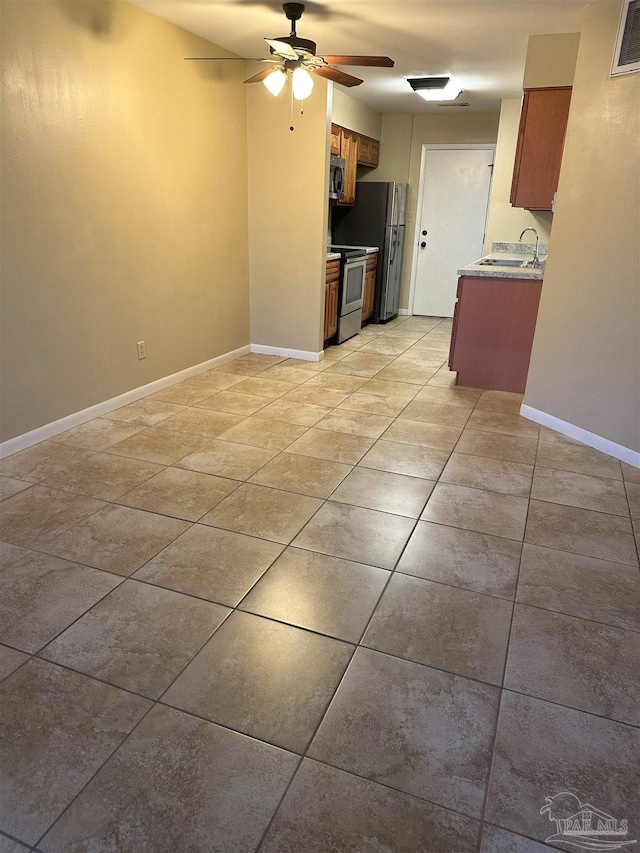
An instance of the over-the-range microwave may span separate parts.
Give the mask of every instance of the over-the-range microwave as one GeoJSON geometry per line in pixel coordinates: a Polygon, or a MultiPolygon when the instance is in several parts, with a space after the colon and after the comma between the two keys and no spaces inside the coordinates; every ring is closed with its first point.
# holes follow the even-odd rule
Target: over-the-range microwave
{"type": "Polygon", "coordinates": [[[329,198],[337,200],[344,198],[344,183],[345,159],[335,154],[331,154],[330,159],[329,192],[329,198]]]}

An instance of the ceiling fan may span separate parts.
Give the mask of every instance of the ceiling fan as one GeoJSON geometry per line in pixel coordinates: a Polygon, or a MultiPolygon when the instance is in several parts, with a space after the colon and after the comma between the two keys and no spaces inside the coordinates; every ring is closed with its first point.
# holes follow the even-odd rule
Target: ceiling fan
{"type": "MultiPolygon", "coordinates": [[[[316,54],[316,42],[298,37],[296,30],[296,23],[301,17],[305,9],[304,3],[288,2],[283,4],[283,9],[287,18],[291,23],[290,35],[274,39],[265,39],[270,48],[271,58],[257,60],[268,63],[272,66],[243,81],[247,83],[264,82],[265,86],[275,95],[279,94],[285,83],[288,75],[292,75],[293,93],[298,100],[302,100],[310,94],[313,87],[311,72],[347,87],[353,87],[361,84],[363,80],[332,67],[333,65],[352,66],[393,67],[395,62],[387,56],[363,56],[341,55],[321,56],[316,54]]],[[[211,60],[226,59],[222,57],[186,57],[191,60],[211,60]]]]}

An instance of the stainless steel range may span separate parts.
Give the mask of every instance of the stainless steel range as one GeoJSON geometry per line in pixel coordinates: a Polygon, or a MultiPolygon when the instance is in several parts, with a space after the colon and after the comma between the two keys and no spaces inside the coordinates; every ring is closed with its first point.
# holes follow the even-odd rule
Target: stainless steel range
{"type": "Polygon", "coordinates": [[[340,254],[341,271],[338,301],[338,318],[337,343],[339,344],[359,333],[361,328],[366,265],[366,253],[363,249],[343,246],[329,246],[328,251],[340,254]]]}

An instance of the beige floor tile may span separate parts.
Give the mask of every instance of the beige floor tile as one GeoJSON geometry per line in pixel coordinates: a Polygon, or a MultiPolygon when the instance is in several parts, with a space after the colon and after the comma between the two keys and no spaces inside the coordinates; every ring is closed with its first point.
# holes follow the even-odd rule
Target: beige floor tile
{"type": "Polygon", "coordinates": [[[497,433],[527,438],[537,439],[539,429],[538,425],[518,415],[491,411],[486,411],[476,408],[472,414],[467,424],[470,429],[493,433],[497,433]]]}
{"type": "Polygon", "coordinates": [[[427,385],[419,391],[415,398],[417,400],[433,403],[457,406],[469,409],[473,409],[478,399],[481,392],[475,389],[469,389],[465,390],[454,388],[443,388],[435,386],[427,385]]]}
{"type": "Polygon", "coordinates": [[[188,528],[188,523],[171,518],[123,506],[107,505],[93,515],[71,527],[41,539],[41,548],[51,554],[120,575],[128,575],[132,573],[188,528]]]}
{"type": "Polygon", "coordinates": [[[43,485],[52,488],[61,489],[79,493],[103,500],[114,500],[136,486],[163,470],[163,466],[152,462],[113,455],[109,453],[97,453],[74,464],[45,481],[43,485]]]}
{"type": "Polygon", "coordinates": [[[177,463],[177,467],[239,480],[246,480],[276,456],[276,452],[215,439],[204,446],[199,450],[183,458],[177,463]]]}
{"type": "Polygon", "coordinates": [[[531,607],[516,604],[505,676],[505,687],[583,711],[638,726],[640,722],[640,635],[636,632],[531,607]]]}
{"type": "Polygon", "coordinates": [[[634,466],[624,462],[621,462],[622,473],[624,478],[625,482],[632,483],[640,484],[640,468],[634,466]]]}
{"type": "Polygon", "coordinates": [[[523,394],[512,392],[490,390],[482,392],[477,404],[477,409],[482,410],[498,412],[509,414],[519,415],[521,406],[523,401],[523,394]]]}
{"type": "Polygon", "coordinates": [[[270,403],[260,411],[260,418],[267,420],[273,420],[307,427],[311,427],[329,412],[329,408],[317,406],[312,404],[300,403],[281,398],[270,403]]]}
{"type": "Polygon", "coordinates": [[[388,399],[379,395],[357,392],[352,394],[342,403],[336,408],[335,412],[348,411],[352,411],[385,416],[394,418],[402,412],[406,405],[405,401],[400,401],[396,399],[388,399]]]}
{"type": "Polygon", "coordinates": [[[528,497],[530,492],[533,472],[533,466],[520,463],[470,455],[454,452],[451,456],[440,479],[442,482],[473,487],[504,494],[528,497]]]}
{"type": "Polygon", "coordinates": [[[0,476],[0,501],[12,496],[25,489],[30,487],[33,484],[29,482],[2,476],[0,476]]]}
{"type": "Polygon", "coordinates": [[[640,575],[637,568],[566,552],[525,544],[523,550],[519,579],[517,598],[519,602],[614,626],[640,631],[640,575]]]}
{"type": "Polygon", "coordinates": [[[326,409],[331,409],[337,406],[347,398],[349,393],[334,388],[324,387],[314,387],[305,385],[295,389],[286,395],[285,402],[302,403],[326,409]]]}
{"type": "Polygon", "coordinates": [[[386,356],[373,353],[364,353],[356,352],[350,354],[345,358],[337,362],[330,368],[328,372],[358,376],[365,378],[371,378],[392,362],[393,358],[390,356],[386,356]]]}
{"type": "Polygon", "coordinates": [[[378,337],[361,348],[360,352],[367,354],[372,353],[388,356],[397,356],[405,352],[411,347],[414,342],[413,338],[407,338],[396,336],[389,336],[383,335],[378,337]]]}
{"type": "Polygon", "coordinates": [[[494,687],[365,649],[359,649],[311,745],[309,757],[468,815],[480,816],[489,770],[492,741],[498,707],[498,690],[494,687]]]}
{"type": "Polygon", "coordinates": [[[410,539],[397,567],[399,572],[482,593],[512,599],[515,594],[522,545],[516,541],[452,527],[420,521],[410,539]]]}
{"type": "Polygon", "coordinates": [[[306,427],[299,426],[281,421],[263,419],[257,416],[252,416],[219,435],[218,439],[278,451],[283,450],[305,433],[306,427]]]}
{"type": "Polygon", "coordinates": [[[471,455],[487,457],[526,464],[535,464],[538,442],[533,439],[496,433],[484,432],[478,430],[465,428],[456,446],[456,451],[471,455]]]}
{"type": "Polygon", "coordinates": [[[399,382],[423,386],[429,381],[436,371],[435,367],[429,368],[422,366],[418,366],[412,363],[403,364],[398,360],[383,369],[378,373],[376,378],[383,381],[399,382]]]}
{"type": "Polygon", "coordinates": [[[330,413],[316,424],[316,429],[321,429],[372,438],[379,438],[392,422],[392,418],[379,415],[337,410],[330,413]]]}
{"type": "Polygon", "coordinates": [[[279,364],[269,368],[261,374],[261,378],[270,379],[290,383],[296,385],[300,385],[307,382],[310,378],[308,372],[289,366],[283,366],[279,364]]]}
{"type": "Polygon", "coordinates": [[[328,369],[328,368],[334,361],[327,359],[323,359],[317,362],[290,358],[281,363],[283,366],[294,367],[303,370],[312,374],[318,374],[328,369]]]}
{"type": "Polygon", "coordinates": [[[479,824],[471,819],[383,786],[305,758],[261,846],[262,853],[325,853],[329,851],[364,850],[370,839],[381,850],[401,850],[405,853],[452,853],[472,853],[476,850],[479,824]]]}
{"type": "Polygon", "coordinates": [[[0,460],[0,475],[33,483],[37,483],[68,467],[73,463],[89,457],[91,453],[86,450],[50,441],[46,441],[0,460]]]}
{"type": "Polygon", "coordinates": [[[285,452],[280,454],[252,477],[251,482],[261,485],[318,498],[327,498],[352,469],[351,465],[301,455],[294,453],[285,452]]]}
{"type": "Polygon", "coordinates": [[[358,464],[363,467],[387,471],[394,473],[434,480],[439,477],[449,457],[449,452],[426,447],[381,439],[375,443],[358,464]]]}
{"type": "Polygon", "coordinates": [[[196,387],[185,382],[181,382],[149,395],[145,399],[153,401],[166,402],[186,406],[191,406],[196,404],[209,395],[209,391],[205,386],[196,387]]]}
{"type": "Polygon", "coordinates": [[[52,853],[67,853],[87,845],[94,850],[107,850],[117,837],[120,851],[152,850],[156,853],[173,853],[178,850],[239,851],[255,850],[296,768],[299,759],[283,751],[166,707],[156,706],[122,747],[114,754],[46,837],[44,848],[52,853]]]}
{"type": "Polygon", "coordinates": [[[90,516],[105,506],[105,502],[69,492],[37,486],[33,486],[7,499],[0,504],[0,538],[11,544],[25,547],[36,546],[46,536],[69,527],[77,522],[90,516]]]}
{"type": "Polygon", "coordinates": [[[295,546],[382,568],[393,569],[413,529],[415,522],[411,519],[363,508],[341,504],[330,501],[324,504],[293,542],[295,546]]]}
{"type": "Polygon", "coordinates": [[[288,452],[354,465],[360,460],[373,444],[373,440],[365,437],[343,433],[337,433],[311,428],[304,435],[287,448],[288,452]]]}
{"type": "Polygon", "coordinates": [[[461,433],[461,429],[456,427],[437,425],[402,419],[398,419],[390,426],[384,434],[385,440],[409,443],[441,450],[452,451],[461,433]]]}
{"type": "Polygon", "coordinates": [[[415,384],[385,380],[376,378],[368,381],[359,388],[360,392],[377,396],[396,402],[403,402],[407,404],[416,396],[420,389],[416,388],[415,384]]]}
{"type": "Polygon", "coordinates": [[[438,483],[421,517],[423,520],[516,540],[522,541],[527,515],[528,499],[462,486],[438,483]]]}
{"type": "Polygon", "coordinates": [[[8,676],[29,659],[29,655],[12,648],[0,645],[0,681],[4,680],[8,676]]]}
{"type": "Polygon", "coordinates": [[[36,843],[146,713],[152,703],[147,700],[38,659],[32,659],[0,685],[0,694],[3,712],[0,716],[0,761],[5,779],[0,796],[1,829],[22,839],[30,845],[36,843]]]}
{"type": "Polygon", "coordinates": [[[625,516],[630,513],[622,481],[542,467],[537,464],[535,472],[531,494],[535,499],[625,516]]]}
{"type": "Polygon", "coordinates": [[[217,368],[186,380],[183,384],[195,388],[207,390],[211,394],[218,391],[231,388],[243,381],[246,377],[243,375],[224,372],[225,364],[221,368],[217,368]]]}
{"type": "Polygon", "coordinates": [[[58,435],[51,439],[52,442],[61,443],[88,450],[101,451],[120,441],[133,435],[143,429],[142,425],[122,423],[105,418],[97,418],[58,435]]]}
{"type": "Polygon", "coordinates": [[[343,481],[331,496],[333,501],[415,518],[419,517],[435,485],[434,481],[363,467],[356,467],[343,481]]]}
{"type": "Polygon", "coordinates": [[[0,541],[0,570],[1,570],[13,564],[24,557],[33,552],[27,549],[12,545],[7,542],[0,541]]]}
{"type": "Polygon", "coordinates": [[[544,426],[540,426],[540,442],[548,442],[566,444],[582,447],[586,446],[582,442],[544,426]]]}
{"type": "Polygon", "coordinates": [[[220,625],[230,611],[216,604],[136,581],[127,580],[102,600],[46,647],[41,654],[46,659],[150,698],[158,698],[220,625]]]}
{"type": "Polygon", "coordinates": [[[245,362],[238,358],[223,365],[219,369],[228,373],[246,377],[252,377],[265,371],[268,367],[268,365],[254,362],[245,362]]]}
{"type": "Polygon", "coordinates": [[[154,426],[171,416],[179,413],[185,410],[185,406],[159,401],[151,400],[144,398],[108,413],[103,417],[120,422],[139,424],[145,426],[154,426]]]}
{"type": "Polygon", "coordinates": [[[634,483],[630,481],[626,481],[625,486],[629,509],[633,523],[640,521],[640,484],[634,483]]]}
{"type": "Polygon", "coordinates": [[[350,394],[358,390],[364,384],[368,381],[366,378],[348,375],[344,375],[328,372],[324,372],[319,375],[310,379],[308,383],[309,388],[315,387],[326,388],[339,391],[350,394]]]}
{"type": "Polygon", "coordinates": [[[533,544],[626,564],[636,566],[638,562],[630,521],[622,517],[588,510],[532,500],[530,507],[525,540],[533,544]]]}
{"type": "Polygon", "coordinates": [[[439,370],[428,380],[428,384],[431,385],[441,387],[457,387],[457,372],[448,370],[446,363],[440,370],[439,370]]]}
{"type": "Polygon", "coordinates": [[[169,430],[174,432],[191,434],[203,437],[213,438],[242,421],[245,416],[193,407],[168,418],[162,423],[162,429],[169,430]]]}
{"type": "Polygon", "coordinates": [[[0,607],[0,641],[30,653],[37,652],[121,582],[117,576],[43,554],[33,552],[2,571],[3,592],[0,607]]]}
{"type": "Polygon", "coordinates": [[[289,547],[275,562],[242,602],[241,608],[246,611],[354,643],[358,643],[389,577],[388,571],[321,554],[289,547]]]}
{"type": "Polygon", "coordinates": [[[442,367],[445,359],[440,353],[435,353],[431,351],[422,349],[419,353],[408,351],[402,354],[398,357],[395,363],[396,365],[408,368],[410,367],[420,370],[426,369],[432,373],[434,373],[442,367]]]}
{"type": "Polygon", "coordinates": [[[547,442],[541,442],[538,451],[537,464],[548,468],[552,468],[584,474],[614,479],[622,479],[621,465],[619,461],[590,447],[547,442]]]}
{"type": "Polygon", "coordinates": [[[197,407],[204,408],[216,411],[246,416],[253,414],[268,405],[268,400],[262,397],[245,393],[239,393],[232,390],[227,391],[220,391],[210,396],[207,396],[197,403],[197,407]]]}
{"type": "Polygon", "coordinates": [[[173,706],[298,753],[305,750],[353,654],[353,646],[336,640],[236,610],[163,696],[163,701],[173,706]]]}
{"type": "Polygon", "coordinates": [[[196,521],[238,487],[239,482],[211,475],[179,468],[167,468],[137,487],[117,499],[120,504],[189,521],[196,521]]]}
{"type": "Polygon", "coordinates": [[[500,686],[502,681],[510,630],[513,605],[509,601],[401,574],[395,573],[388,584],[362,641],[363,645],[386,653],[500,686]]]}
{"type": "Polygon", "coordinates": [[[640,814],[640,789],[637,783],[637,756],[640,749],[640,729],[533,698],[506,691],[503,695],[485,819],[514,831],[542,841],[556,831],[556,824],[539,813],[548,799],[564,792],[575,792],[582,802],[603,804],[595,806],[620,816],[640,814]]]}
{"type": "Polygon", "coordinates": [[[283,550],[283,546],[252,537],[197,524],[190,528],[136,572],[133,578],[232,607],[237,604],[283,550]]]}
{"type": "Polygon", "coordinates": [[[251,352],[237,358],[231,362],[235,364],[250,364],[263,365],[264,368],[280,364],[286,360],[284,356],[263,353],[251,352]]]}
{"type": "Polygon", "coordinates": [[[202,523],[240,533],[248,534],[287,545],[314,514],[322,504],[321,500],[314,498],[252,484],[245,483],[201,519],[202,523]]]}
{"type": "Polygon", "coordinates": [[[400,417],[408,420],[454,427],[464,427],[470,415],[470,410],[459,406],[430,402],[423,400],[414,400],[405,408],[400,417]]]}
{"type": "Polygon", "coordinates": [[[245,380],[233,387],[235,391],[252,395],[265,397],[270,400],[277,399],[294,390],[297,386],[293,384],[271,379],[253,377],[245,380]]]}
{"type": "Polygon", "coordinates": [[[336,362],[346,357],[352,351],[342,345],[340,346],[329,346],[324,351],[324,363],[330,366],[336,362]]]}

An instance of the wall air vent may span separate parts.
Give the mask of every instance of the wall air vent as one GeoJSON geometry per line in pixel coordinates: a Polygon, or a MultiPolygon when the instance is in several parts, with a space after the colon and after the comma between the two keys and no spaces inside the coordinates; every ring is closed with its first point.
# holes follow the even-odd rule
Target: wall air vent
{"type": "Polygon", "coordinates": [[[611,76],[640,71],[640,0],[624,0],[612,65],[611,76]]]}

